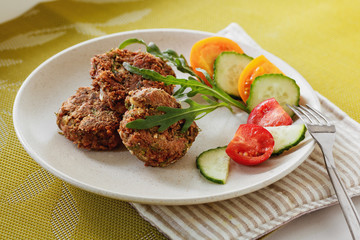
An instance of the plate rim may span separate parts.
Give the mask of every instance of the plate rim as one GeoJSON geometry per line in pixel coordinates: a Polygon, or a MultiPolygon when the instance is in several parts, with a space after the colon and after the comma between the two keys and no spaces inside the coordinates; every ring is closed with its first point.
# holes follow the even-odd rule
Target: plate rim
{"type": "MultiPolygon", "coordinates": [[[[164,205],[184,205],[199,204],[219,201],[240,196],[256,191],[269,185],[281,179],[296,169],[311,153],[315,147],[315,141],[311,139],[312,145],[308,151],[294,164],[289,168],[269,180],[265,183],[260,183],[254,186],[250,189],[248,188],[244,190],[231,192],[215,196],[211,195],[198,198],[169,198],[164,199],[160,198],[149,198],[129,195],[102,189],[91,185],[83,181],[77,180],[65,173],[56,169],[40,157],[25,138],[19,129],[17,111],[20,99],[31,79],[35,74],[50,62],[63,54],[68,52],[81,46],[105,39],[128,34],[143,33],[166,32],[184,32],[196,34],[201,34],[211,36],[221,35],[220,34],[197,30],[174,28],[152,28],[148,29],[140,29],[113,33],[83,41],[72,46],[66,48],[48,58],[32,71],[22,84],[17,93],[14,102],[12,111],[13,115],[13,123],[16,134],[20,142],[28,154],[43,168],[60,179],[72,185],[84,190],[103,196],[115,199],[143,204],[164,205]]],[[[286,62],[275,55],[259,47],[259,50],[268,54],[280,61],[301,77],[304,84],[313,91],[317,106],[320,106],[320,101],[315,91],[302,75],[295,69],[286,62]]],[[[238,42],[254,48],[245,42],[242,42],[240,38],[238,42]]]]}

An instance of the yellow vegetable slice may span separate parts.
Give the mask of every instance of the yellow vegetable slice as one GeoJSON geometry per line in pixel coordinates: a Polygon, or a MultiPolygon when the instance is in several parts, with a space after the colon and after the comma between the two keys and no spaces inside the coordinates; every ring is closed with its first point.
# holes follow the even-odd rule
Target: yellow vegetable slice
{"type": "Polygon", "coordinates": [[[209,85],[204,75],[200,72],[196,71],[196,68],[200,68],[206,70],[212,78],[213,72],[213,67],[215,60],[219,54],[225,51],[232,51],[240,53],[243,53],[243,51],[238,44],[230,39],[223,37],[217,36],[209,37],[201,40],[195,43],[192,47],[190,54],[190,63],[194,71],[209,85]]]}
{"type": "Polygon", "coordinates": [[[239,94],[241,98],[244,102],[246,102],[249,96],[250,92],[250,88],[252,83],[256,77],[264,74],[275,73],[281,73],[283,72],[279,69],[264,56],[260,55],[252,60],[244,69],[240,75],[238,83],[238,88],[239,94]]]}

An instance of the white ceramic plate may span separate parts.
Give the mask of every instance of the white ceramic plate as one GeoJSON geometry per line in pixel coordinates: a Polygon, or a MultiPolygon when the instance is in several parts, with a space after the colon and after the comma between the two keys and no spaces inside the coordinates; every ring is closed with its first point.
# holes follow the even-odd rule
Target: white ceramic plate
{"type": "MultiPolygon", "coordinates": [[[[58,133],[55,114],[63,102],[81,86],[90,86],[91,82],[89,73],[91,57],[117,47],[123,40],[136,37],[148,42],[153,41],[162,49],[170,48],[184,54],[187,59],[192,45],[198,40],[214,34],[196,31],[171,29],[154,29],[119,33],[98,38],[78,44],[59,53],[49,59],[39,66],[26,80],[18,92],[15,102],[13,112],[14,125],[17,134],[26,151],[44,168],[63,180],[82,189],[101,195],[123,200],[143,203],[172,205],[193,204],[217,201],[242,195],[262,188],[280,179],[296,168],[310,154],[314,147],[314,142],[310,140],[306,141],[295,149],[275,158],[269,160],[260,165],[252,167],[242,166],[232,162],[228,182],[224,185],[214,184],[204,179],[199,173],[195,166],[195,159],[201,152],[210,148],[226,145],[232,138],[239,124],[246,122],[247,114],[239,111],[234,114],[224,108],[211,113],[197,122],[202,130],[191,148],[184,158],[169,167],[163,168],[146,167],[123,147],[115,151],[100,152],[81,150],[58,133]]],[[[247,55],[255,57],[263,53],[286,74],[296,80],[301,90],[301,102],[306,103],[319,108],[319,102],[313,90],[303,77],[286,63],[268,52],[239,43],[247,55]]],[[[140,49],[139,45],[132,45],[130,49],[140,49]]]]}

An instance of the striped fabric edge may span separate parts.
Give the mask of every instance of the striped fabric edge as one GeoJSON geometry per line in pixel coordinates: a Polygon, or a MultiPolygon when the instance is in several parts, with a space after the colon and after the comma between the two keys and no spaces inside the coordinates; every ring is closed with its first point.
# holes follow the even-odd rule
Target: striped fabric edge
{"type": "MultiPolygon", "coordinates": [[[[314,151],[299,167],[282,179],[258,191],[239,197],[218,202],[194,205],[173,206],[144,205],[136,203],[131,203],[142,217],[171,239],[256,239],[305,214],[336,204],[337,200],[325,168],[321,151],[317,146],[314,151]]],[[[360,159],[360,155],[357,151],[360,147],[360,138],[351,133],[360,132],[360,124],[355,121],[324,97],[317,93],[321,103],[322,111],[336,124],[337,132],[334,154],[339,172],[351,196],[360,196],[360,177],[355,173],[360,172],[360,165],[355,159],[360,159]]]]}

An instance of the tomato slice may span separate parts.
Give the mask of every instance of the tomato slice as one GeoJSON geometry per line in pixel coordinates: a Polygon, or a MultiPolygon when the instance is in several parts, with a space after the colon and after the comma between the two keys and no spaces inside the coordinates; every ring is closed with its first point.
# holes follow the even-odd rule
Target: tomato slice
{"type": "Polygon", "coordinates": [[[208,86],[209,84],[204,75],[200,72],[195,69],[200,68],[206,70],[212,78],[213,74],[213,66],[215,60],[219,54],[225,51],[232,51],[240,53],[243,53],[243,51],[236,42],[224,37],[215,36],[213,37],[205,38],[195,43],[192,47],[190,54],[190,63],[193,69],[202,79],[208,86]]]}
{"type": "Polygon", "coordinates": [[[247,122],[249,124],[254,124],[259,125],[265,127],[278,126],[287,125],[291,125],[293,122],[291,117],[290,116],[281,106],[276,100],[275,98],[271,98],[266,100],[265,100],[259,104],[253,109],[249,115],[247,122]]]}
{"type": "Polygon", "coordinates": [[[274,145],[274,141],[273,137],[269,131],[262,127],[257,125],[251,124],[243,124],[239,126],[234,137],[228,145],[226,149],[226,152],[231,159],[240,164],[247,165],[256,165],[263,162],[268,159],[271,155],[273,151],[274,145]]]}
{"type": "Polygon", "coordinates": [[[264,56],[260,55],[252,60],[244,69],[240,75],[238,82],[238,88],[239,94],[241,98],[244,102],[246,102],[249,96],[250,92],[250,88],[252,83],[256,77],[264,74],[277,73],[282,73],[281,71],[264,56]]]}

